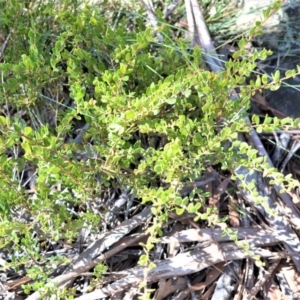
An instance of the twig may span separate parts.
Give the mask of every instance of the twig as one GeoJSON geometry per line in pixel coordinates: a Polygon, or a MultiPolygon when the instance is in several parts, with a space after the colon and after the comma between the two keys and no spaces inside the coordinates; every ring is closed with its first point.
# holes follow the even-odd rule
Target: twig
{"type": "MultiPolygon", "coordinates": [[[[151,0],[140,0],[141,4],[142,3],[146,10],[148,16],[148,20],[152,28],[156,31],[157,31],[158,27],[158,19],[153,9],[153,5],[151,0]],[[149,3],[146,3],[147,2],[149,3]]],[[[156,32],[156,36],[161,44],[163,41],[163,36],[158,32],[156,32]]]]}
{"type": "Polygon", "coordinates": [[[11,36],[12,31],[11,29],[6,39],[0,49],[0,60],[2,60],[4,52],[8,44],[9,40],[11,36]]]}
{"type": "Polygon", "coordinates": [[[164,13],[164,19],[167,20],[167,19],[175,10],[178,6],[180,2],[180,0],[173,0],[173,1],[170,5],[165,8],[164,13]]]}
{"type": "Polygon", "coordinates": [[[189,26],[189,30],[193,36],[192,43],[192,48],[196,45],[200,45],[204,54],[205,61],[206,61],[212,71],[219,72],[224,69],[223,67],[217,53],[216,52],[214,46],[211,41],[210,35],[208,29],[201,11],[197,0],[185,0],[187,12],[187,17],[189,26]]]}
{"type": "MultiPolygon", "coordinates": [[[[222,236],[223,230],[219,228],[201,228],[201,230],[195,229],[191,229],[183,230],[171,236],[167,236],[163,237],[158,241],[161,243],[171,243],[172,241],[176,241],[180,243],[186,243],[197,242],[201,243],[218,241],[216,242],[225,242],[230,241],[230,237],[228,235],[222,236]]],[[[272,230],[265,230],[260,228],[250,227],[235,227],[234,232],[238,240],[243,240],[247,241],[259,236],[263,244],[268,246],[276,244],[280,241],[274,234],[272,230]]]]}

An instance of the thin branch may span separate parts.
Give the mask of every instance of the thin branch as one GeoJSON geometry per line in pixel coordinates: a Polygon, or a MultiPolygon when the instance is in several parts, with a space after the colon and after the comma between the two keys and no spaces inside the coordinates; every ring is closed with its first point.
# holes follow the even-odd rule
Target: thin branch
{"type": "Polygon", "coordinates": [[[0,49],[0,62],[3,58],[3,55],[6,48],[8,44],[9,40],[11,36],[12,31],[11,29],[6,39],[0,49]]]}
{"type": "Polygon", "coordinates": [[[167,19],[175,10],[178,6],[180,2],[180,0],[173,0],[173,1],[170,5],[165,8],[164,13],[164,19],[167,20],[167,19]]]}
{"type": "Polygon", "coordinates": [[[153,5],[151,0],[140,0],[140,1],[145,8],[148,16],[148,18],[147,18],[151,26],[156,32],[156,36],[158,39],[161,44],[163,41],[163,36],[158,32],[157,31],[159,26],[158,25],[158,19],[153,9],[153,5]],[[147,1],[148,3],[145,2],[147,1]]]}

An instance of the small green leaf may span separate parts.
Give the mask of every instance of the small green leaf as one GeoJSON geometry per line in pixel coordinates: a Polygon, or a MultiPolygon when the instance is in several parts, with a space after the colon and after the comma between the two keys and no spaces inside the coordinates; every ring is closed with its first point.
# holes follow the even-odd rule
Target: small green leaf
{"type": "Polygon", "coordinates": [[[186,98],[190,97],[191,93],[192,93],[191,89],[188,89],[184,91],[184,95],[186,98]]]}
{"type": "Polygon", "coordinates": [[[261,26],[262,22],[260,21],[256,21],[255,24],[256,28],[257,27],[261,26]]]}
{"type": "Polygon", "coordinates": [[[258,133],[262,133],[263,129],[262,126],[258,126],[256,129],[257,134],[258,133]]]}
{"type": "Polygon", "coordinates": [[[268,81],[268,77],[267,74],[263,74],[261,78],[262,79],[262,83],[265,85],[267,85],[268,81]]]}
{"type": "Polygon", "coordinates": [[[271,91],[275,91],[279,89],[281,85],[280,82],[275,84],[270,85],[270,87],[269,87],[271,91]]]}
{"type": "Polygon", "coordinates": [[[260,119],[258,115],[253,115],[252,117],[252,121],[255,125],[259,125],[260,123],[260,119]]]}
{"type": "Polygon", "coordinates": [[[276,81],[276,82],[280,80],[280,72],[281,71],[277,70],[274,75],[272,75],[274,81],[276,81]]]}
{"type": "Polygon", "coordinates": [[[24,130],[24,132],[26,136],[30,136],[32,132],[33,131],[31,127],[25,127],[24,130]]]}
{"type": "Polygon", "coordinates": [[[170,98],[166,100],[166,104],[167,103],[171,105],[175,104],[177,100],[176,98],[170,98]]]}
{"type": "Polygon", "coordinates": [[[264,9],[262,13],[263,13],[264,20],[265,19],[267,19],[270,15],[272,8],[270,5],[265,11],[264,9]]]}
{"type": "Polygon", "coordinates": [[[136,115],[132,110],[129,110],[125,112],[125,116],[127,120],[128,119],[130,121],[135,119],[136,115]]]}
{"type": "Polygon", "coordinates": [[[119,68],[121,72],[121,74],[125,74],[126,72],[127,66],[125,64],[121,63],[120,63],[120,67],[119,68]]]}
{"type": "Polygon", "coordinates": [[[187,211],[190,213],[195,213],[196,211],[195,207],[193,203],[190,203],[187,208],[187,211]]]}
{"type": "Polygon", "coordinates": [[[7,118],[3,116],[0,116],[0,125],[6,125],[6,122],[7,118]]]}
{"type": "Polygon", "coordinates": [[[126,53],[125,57],[125,61],[128,62],[131,60],[131,56],[129,52],[127,53],[126,53]]]}
{"type": "Polygon", "coordinates": [[[151,209],[151,211],[154,216],[157,215],[157,208],[152,206],[151,209]]]}
{"type": "Polygon", "coordinates": [[[241,50],[236,51],[235,54],[234,52],[232,56],[234,59],[238,59],[241,55],[241,50]]]}
{"type": "Polygon", "coordinates": [[[256,30],[256,27],[252,27],[250,30],[249,35],[251,39],[254,35],[256,30]]]}
{"type": "Polygon", "coordinates": [[[174,204],[177,205],[182,205],[182,201],[183,202],[181,197],[176,197],[174,200],[174,204]]]}
{"type": "Polygon", "coordinates": [[[22,144],[22,146],[26,154],[26,155],[30,155],[32,152],[31,148],[28,142],[24,141],[22,144]]]}
{"type": "Polygon", "coordinates": [[[256,88],[257,87],[261,87],[261,80],[260,76],[257,76],[255,83],[256,88]]]}
{"type": "Polygon", "coordinates": [[[291,77],[294,78],[296,77],[296,71],[294,70],[288,70],[285,72],[285,76],[291,78],[291,77]]]}
{"type": "Polygon", "coordinates": [[[244,48],[247,43],[247,40],[244,38],[243,38],[239,41],[238,45],[240,50],[241,49],[244,48]]]}
{"type": "Polygon", "coordinates": [[[175,208],[176,214],[180,216],[181,215],[185,212],[185,209],[183,208],[177,207],[175,208]]]}

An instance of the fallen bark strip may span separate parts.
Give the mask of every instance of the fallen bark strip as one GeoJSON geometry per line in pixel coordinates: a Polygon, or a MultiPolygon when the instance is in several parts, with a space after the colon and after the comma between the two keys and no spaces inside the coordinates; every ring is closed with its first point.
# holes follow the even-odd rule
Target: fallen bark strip
{"type": "MultiPolygon", "coordinates": [[[[172,258],[156,262],[156,267],[148,272],[146,278],[147,282],[155,282],[164,279],[184,276],[198,272],[217,263],[243,259],[249,257],[253,254],[263,257],[287,257],[288,253],[276,253],[260,248],[255,248],[250,255],[248,251],[243,250],[233,243],[225,244],[212,243],[211,245],[205,248],[197,248],[188,252],[180,254],[172,258]]],[[[136,267],[126,271],[129,275],[103,288],[77,298],[77,300],[90,300],[107,297],[112,294],[137,285],[143,281],[145,275],[143,267],[136,267]]],[[[255,246],[262,243],[261,239],[259,237],[248,242],[253,246],[255,246]]]]}
{"type": "Polygon", "coordinates": [[[97,240],[93,243],[76,259],[71,263],[64,273],[67,273],[85,265],[91,262],[104,251],[118,241],[127,234],[137,227],[145,223],[152,215],[150,207],[146,207],[142,212],[123,222],[116,228],[103,234],[101,238],[97,240]]]}
{"type": "MultiPolygon", "coordinates": [[[[210,37],[210,35],[197,0],[186,0],[186,6],[189,26],[192,36],[192,45],[200,45],[204,53],[204,58],[212,71],[217,72],[224,71],[210,37]]],[[[250,203],[261,211],[263,210],[266,217],[275,230],[273,233],[278,235],[284,243],[286,250],[292,252],[292,258],[298,272],[300,274],[300,256],[298,255],[300,251],[300,246],[299,239],[289,224],[287,219],[281,212],[275,200],[269,195],[264,195],[266,198],[271,209],[275,210],[277,217],[275,218],[266,213],[265,209],[257,205],[251,195],[245,191],[242,191],[250,203]]],[[[252,174],[246,167],[236,167],[234,172],[238,175],[243,175],[245,178],[245,183],[250,184],[254,179],[256,183],[259,182],[264,186],[258,191],[269,191],[268,187],[263,180],[262,175],[256,171],[252,174]]],[[[276,184],[275,189],[278,195],[290,210],[290,219],[298,228],[300,224],[300,217],[298,213],[294,208],[292,201],[288,194],[280,194],[280,186],[276,184]]],[[[259,153],[261,155],[267,158],[268,163],[272,166],[272,163],[264,147],[255,130],[252,128],[249,136],[259,153]]],[[[232,93],[231,100],[237,99],[238,95],[233,89],[232,93]]],[[[249,124],[251,123],[248,117],[244,117],[245,121],[249,124]]]]}
{"type": "Polygon", "coordinates": [[[280,262],[280,259],[278,259],[271,265],[267,271],[264,271],[263,277],[259,279],[255,285],[250,292],[249,296],[248,294],[245,300],[250,300],[255,299],[255,298],[257,294],[266,282],[266,281],[270,279],[273,274],[275,270],[278,266],[280,262]]]}
{"type": "MultiPolygon", "coordinates": [[[[123,243],[103,254],[102,254],[91,262],[66,274],[63,274],[55,278],[48,283],[49,285],[53,285],[53,284],[58,287],[59,287],[69,281],[79,276],[83,273],[89,270],[94,267],[98,264],[110,258],[131,245],[134,244],[142,239],[147,235],[144,234],[138,234],[140,235],[131,236],[133,237],[125,242],[127,243],[123,243]]],[[[26,298],[26,300],[36,300],[40,299],[41,295],[41,291],[37,291],[33,293],[33,294],[26,298]]]]}
{"type": "Polygon", "coordinates": [[[240,260],[236,260],[227,265],[221,275],[217,280],[212,292],[212,295],[210,299],[211,300],[230,299],[233,291],[235,291],[235,285],[234,285],[237,274],[240,274],[241,269],[242,265],[242,261],[240,260]]]}
{"type": "MultiPolygon", "coordinates": [[[[115,247],[88,263],[66,274],[63,274],[53,279],[49,284],[54,284],[59,287],[63,285],[73,279],[79,276],[83,273],[86,272],[100,263],[115,255],[124,249],[131,245],[136,243],[146,237],[145,233],[135,236],[133,236],[125,242],[115,247]]],[[[239,228],[239,232],[238,236],[246,238],[245,241],[252,247],[269,245],[271,241],[273,243],[278,242],[268,230],[261,230],[257,231],[257,228],[249,228],[252,237],[253,234],[253,239],[249,239],[249,235],[246,234],[250,232],[245,228],[239,228]]],[[[195,252],[200,251],[204,255],[215,255],[215,253],[218,260],[221,256],[224,247],[227,251],[229,246],[221,245],[220,250],[218,247],[218,252],[205,251],[205,249],[197,248],[195,252]]],[[[214,245],[218,244],[211,240],[209,240],[211,237],[210,233],[211,229],[203,229],[203,236],[198,239],[199,242],[210,241],[214,245]]],[[[39,299],[40,295],[39,290],[28,297],[27,300],[35,300],[39,299]]],[[[222,238],[220,235],[217,238],[216,235],[221,233],[221,229],[213,230],[215,239],[222,238]]],[[[183,256],[178,261],[180,267],[182,267],[182,259],[189,255],[185,253],[179,255],[183,256]]],[[[169,271],[175,276],[180,276],[172,272],[173,266],[169,266],[169,271]]],[[[185,230],[188,231],[196,231],[195,239],[199,237],[198,230],[185,230]]],[[[162,242],[167,242],[170,240],[169,237],[162,238],[162,242]]],[[[220,260],[223,261],[227,261],[229,258],[228,253],[226,256],[226,260],[220,260]]],[[[124,276],[126,276],[126,273],[134,272],[130,270],[126,271],[124,276]]],[[[178,255],[173,258],[176,262],[178,259],[178,255]]],[[[238,249],[238,247],[232,243],[234,249],[238,249]]],[[[168,260],[160,262],[161,266],[168,260]]],[[[184,233],[183,232],[184,241],[187,241],[184,233]]],[[[212,264],[215,264],[213,257],[212,259],[212,264]]],[[[178,233],[179,239],[181,239],[180,234],[182,233],[178,233]]],[[[234,259],[239,259],[236,255],[234,259]]],[[[192,251],[186,253],[193,253],[194,249],[193,251],[192,251]]]]}
{"type": "MultiPolygon", "coordinates": [[[[204,228],[199,230],[197,229],[189,229],[178,232],[171,236],[166,236],[161,238],[158,242],[165,243],[170,243],[173,241],[177,241],[181,243],[188,242],[223,242],[230,241],[230,237],[228,235],[222,236],[224,230],[217,228],[204,228]]],[[[237,239],[246,241],[254,238],[258,236],[263,240],[263,245],[271,245],[279,242],[280,241],[273,233],[271,229],[266,230],[261,228],[249,227],[236,227],[231,229],[236,232],[237,239]]]]}
{"type": "MultiPolygon", "coordinates": [[[[66,269],[65,273],[57,277],[51,281],[52,285],[54,283],[58,286],[64,285],[68,285],[71,281],[82,273],[92,268],[96,265],[114,255],[124,249],[130,245],[135,243],[147,235],[139,235],[130,240],[128,240],[124,243],[101,255],[100,254],[104,251],[138,226],[145,223],[147,219],[152,216],[151,209],[150,207],[146,207],[141,213],[135,216],[130,219],[125,221],[119,226],[113,230],[103,234],[102,238],[96,241],[88,248],[66,269]]],[[[37,291],[31,295],[26,299],[30,300],[35,300],[39,299],[40,295],[40,291],[37,291]]]]}
{"type": "Polygon", "coordinates": [[[7,37],[4,42],[0,48],[0,60],[2,60],[4,52],[7,46],[10,39],[11,35],[13,31],[12,29],[11,29],[7,37]]]}

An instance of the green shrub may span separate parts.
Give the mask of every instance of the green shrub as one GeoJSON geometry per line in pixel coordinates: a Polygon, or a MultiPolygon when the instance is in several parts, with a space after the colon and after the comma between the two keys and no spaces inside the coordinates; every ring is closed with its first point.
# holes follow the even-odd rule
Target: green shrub
{"type": "MultiPolygon", "coordinates": [[[[205,203],[205,195],[197,190],[183,199],[179,193],[184,182],[192,182],[200,176],[208,162],[224,170],[233,170],[238,166],[244,166],[252,170],[265,171],[268,167],[263,158],[257,156],[257,151],[247,144],[237,141],[237,132],[249,132],[252,126],[244,121],[245,112],[250,106],[250,98],[255,91],[280,85],[280,80],[276,75],[272,82],[265,76],[257,76],[255,81],[247,84],[246,79],[256,67],[256,61],[270,54],[266,49],[246,58],[244,48],[246,40],[240,41],[240,51],[233,60],[228,62],[223,72],[215,73],[200,68],[202,55],[197,47],[190,56],[185,51],[185,40],[170,40],[168,26],[160,28],[161,33],[165,38],[163,46],[157,43],[150,29],[146,29],[142,17],[136,16],[135,31],[129,31],[122,21],[113,28],[104,18],[102,12],[86,6],[81,9],[56,9],[54,1],[36,9],[24,10],[25,3],[13,1],[0,13],[6,28],[13,28],[12,36],[0,67],[3,83],[0,91],[2,104],[14,113],[10,115],[3,112],[0,118],[0,208],[1,212],[0,243],[2,248],[26,252],[21,258],[14,257],[11,266],[28,265],[30,260],[43,261],[41,249],[47,241],[73,241],[82,227],[91,225],[96,230],[103,225],[100,217],[105,208],[101,208],[96,216],[85,204],[95,201],[110,188],[119,189],[130,187],[143,204],[151,203],[155,217],[150,231],[153,237],[145,247],[148,251],[171,211],[181,214],[185,211],[196,214],[198,218],[215,224],[220,221],[205,203]],[[31,166],[38,174],[34,187],[36,191],[32,196],[21,186],[23,170],[31,166]],[[82,143],[72,142],[75,122],[88,123],[88,129],[82,136],[82,143]],[[240,99],[231,102],[229,95],[235,88],[239,88],[240,99]],[[68,205],[79,207],[76,217],[67,209],[68,205]],[[38,235],[32,239],[33,231],[38,235]],[[53,188],[59,184],[61,189],[53,188]]],[[[255,115],[253,121],[258,130],[272,130],[290,126],[297,126],[298,122],[289,119],[281,120],[270,118],[263,125],[255,115]]],[[[45,267],[37,265],[27,270],[30,276],[43,282],[52,269],[64,259],[60,257],[45,267]]],[[[271,175],[282,183],[285,178],[272,170],[271,175]]],[[[149,256],[142,256],[141,263],[148,263],[149,256]]],[[[65,1],[63,5],[71,5],[72,1],[65,1]]]]}

